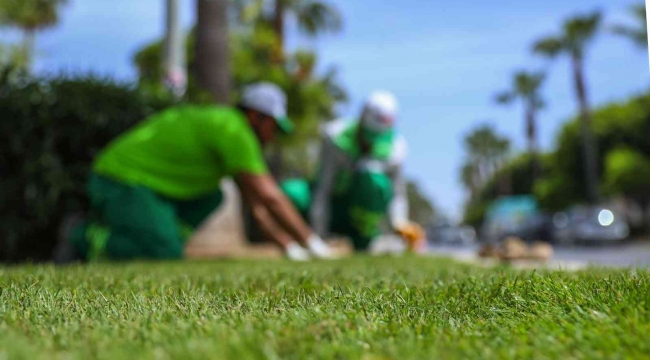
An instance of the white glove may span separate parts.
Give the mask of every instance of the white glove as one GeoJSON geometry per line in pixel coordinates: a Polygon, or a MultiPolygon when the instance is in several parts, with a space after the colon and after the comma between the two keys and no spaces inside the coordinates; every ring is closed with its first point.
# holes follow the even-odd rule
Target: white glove
{"type": "Polygon", "coordinates": [[[285,249],[285,254],[290,260],[295,261],[304,262],[310,260],[310,256],[309,252],[297,243],[291,242],[285,249]]]}
{"type": "Polygon", "coordinates": [[[331,259],[335,258],[335,255],[329,246],[324,242],[320,236],[314,234],[308,239],[306,243],[309,250],[311,254],[317,258],[324,259],[331,259]]]}

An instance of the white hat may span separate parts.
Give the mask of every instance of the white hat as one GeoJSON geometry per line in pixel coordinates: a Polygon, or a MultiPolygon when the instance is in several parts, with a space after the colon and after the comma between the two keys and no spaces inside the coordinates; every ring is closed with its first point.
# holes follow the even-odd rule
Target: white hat
{"type": "Polygon", "coordinates": [[[274,84],[266,82],[260,82],[248,86],[244,88],[241,105],[271,117],[275,119],[281,130],[285,132],[289,132],[293,130],[293,125],[287,115],[287,97],[283,90],[274,84]]]}
{"type": "Polygon", "coordinates": [[[385,91],[375,91],[367,99],[361,121],[361,125],[363,128],[374,132],[381,133],[392,130],[394,126],[395,119],[398,111],[398,104],[396,99],[392,93],[385,91]]]}

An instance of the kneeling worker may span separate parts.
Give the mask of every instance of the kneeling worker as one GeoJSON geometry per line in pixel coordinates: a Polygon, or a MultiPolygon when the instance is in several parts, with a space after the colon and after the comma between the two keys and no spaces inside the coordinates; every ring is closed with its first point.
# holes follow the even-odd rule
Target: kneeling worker
{"type": "Polygon", "coordinates": [[[339,119],[326,125],[323,134],[319,176],[313,184],[299,178],[282,182],[281,187],[301,212],[310,222],[319,235],[326,236],[331,233],[347,236],[351,239],[356,250],[367,250],[372,242],[381,235],[381,222],[388,216],[393,231],[402,236],[411,250],[420,250],[424,244],[424,232],[420,226],[408,220],[408,202],[403,171],[403,165],[406,155],[406,140],[395,131],[394,125],[398,103],[392,94],[385,92],[375,92],[368,99],[359,119],[339,119]]]}
{"type": "Polygon", "coordinates": [[[60,234],[62,238],[55,252],[55,262],[64,263],[79,260],[181,259],[184,254],[184,242],[191,234],[220,204],[223,198],[219,183],[223,178],[233,177],[264,234],[281,246],[289,258],[296,260],[307,260],[311,256],[326,258],[331,256],[330,248],[306,224],[269,174],[263,156],[262,147],[273,140],[279,130],[289,132],[293,125],[286,116],[286,96],[281,89],[271,83],[259,83],[245,88],[241,104],[236,108],[213,106],[177,106],[152,116],[118,138],[103,150],[95,161],[88,186],[91,210],[87,220],[65,221],[60,234]]]}

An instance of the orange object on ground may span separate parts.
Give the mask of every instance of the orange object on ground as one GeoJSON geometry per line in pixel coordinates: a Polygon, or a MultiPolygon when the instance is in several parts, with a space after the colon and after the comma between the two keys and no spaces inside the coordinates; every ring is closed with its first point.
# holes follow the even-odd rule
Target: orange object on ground
{"type": "Polygon", "coordinates": [[[410,223],[396,230],[397,234],[401,236],[404,239],[408,246],[409,251],[421,252],[426,246],[425,230],[419,225],[415,223],[410,223]]]}

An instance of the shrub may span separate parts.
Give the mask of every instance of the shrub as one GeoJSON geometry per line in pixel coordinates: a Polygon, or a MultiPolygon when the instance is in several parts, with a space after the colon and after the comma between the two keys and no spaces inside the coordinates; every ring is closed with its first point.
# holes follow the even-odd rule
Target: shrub
{"type": "Polygon", "coordinates": [[[86,207],[85,184],[92,160],[99,150],[115,137],[147,116],[170,105],[171,99],[145,93],[132,85],[94,76],[61,76],[53,78],[35,78],[13,70],[3,70],[0,74],[0,197],[0,260],[7,262],[30,260],[37,261],[48,259],[56,240],[56,230],[63,216],[70,211],[82,210],[86,207]]]}

